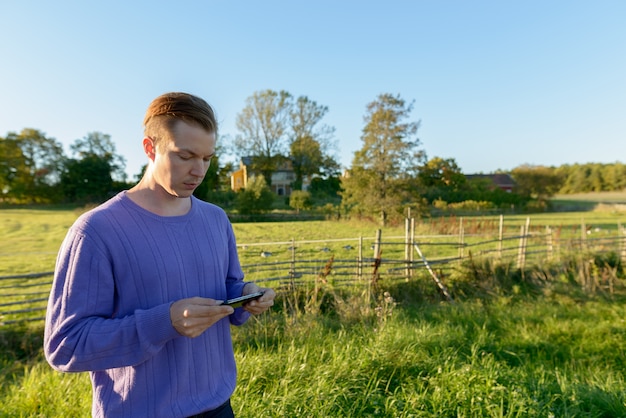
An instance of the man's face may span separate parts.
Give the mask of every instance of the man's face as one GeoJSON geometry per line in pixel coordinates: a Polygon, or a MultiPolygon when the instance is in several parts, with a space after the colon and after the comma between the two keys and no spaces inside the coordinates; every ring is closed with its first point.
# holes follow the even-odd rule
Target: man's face
{"type": "Polygon", "coordinates": [[[156,182],[156,186],[169,195],[175,197],[189,197],[202,181],[209,167],[211,159],[215,153],[216,133],[209,133],[199,126],[194,124],[178,121],[173,130],[171,140],[161,139],[155,151],[153,163],[153,177],[156,182]]]}

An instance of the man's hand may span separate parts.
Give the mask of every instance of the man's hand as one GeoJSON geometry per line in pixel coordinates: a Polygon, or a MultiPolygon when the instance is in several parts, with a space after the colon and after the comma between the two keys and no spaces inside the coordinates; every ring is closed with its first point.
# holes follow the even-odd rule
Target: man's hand
{"type": "Polygon", "coordinates": [[[194,298],[182,299],[177,301],[172,304],[170,308],[170,316],[172,324],[179,334],[193,338],[198,336],[211,326],[223,318],[233,313],[234,309],[231,306],[221,305],[222,301],[217,301],[209,298],[193,297],[194,298]]]}
{"type": "Polygon", "coordinates": [[[274,299],[276,295],[273,289],[269,288],[261,288],[253,283],[249,283],[245,285],[241,296],[260,291],[264,291],[264,295],[258,299],[245,303],[243,306],[244,309],[254,315],[258,315],[264,312],[270,308],[274,303],[274,299]]]}

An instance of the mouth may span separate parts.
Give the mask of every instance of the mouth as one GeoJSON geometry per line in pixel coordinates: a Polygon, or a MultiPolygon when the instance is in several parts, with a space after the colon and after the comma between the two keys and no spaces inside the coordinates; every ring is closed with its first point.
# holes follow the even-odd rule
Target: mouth
{"type": "Polygon", "coordinates": [[[187,183],[183,183],[184,187],[187,189],[193,189],[197,188],[200,184],[201,183],[191,183],[185,182],[187,183]]]}

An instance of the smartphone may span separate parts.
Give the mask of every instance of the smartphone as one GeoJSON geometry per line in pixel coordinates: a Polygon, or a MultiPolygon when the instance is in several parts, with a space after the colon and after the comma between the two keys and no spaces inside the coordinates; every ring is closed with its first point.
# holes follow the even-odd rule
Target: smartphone
{"type": "Polygon", "coordinates": [[[261,291],[239,297],[227,300],[222,304],[231,306],[234,308],[240,307],[245,303],[259,298],[265,293],[261,291]]]}

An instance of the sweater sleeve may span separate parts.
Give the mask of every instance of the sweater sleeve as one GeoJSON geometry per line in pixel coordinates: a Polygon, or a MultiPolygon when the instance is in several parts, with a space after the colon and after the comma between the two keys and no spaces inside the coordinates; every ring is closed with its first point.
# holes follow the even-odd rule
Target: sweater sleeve
{"type": "Polygon", "coordinates": [[[79,229],[71,228],[60,251],[49,301],[44,334],[44,350],[46,358],[52,367],[60,371],[72,372],[107,369],[139,364],[161,349],[165,343],[179,336],[170,321],[169,302],[144,310],[138,310],[121,318],[116,316],[115,296],[116,292],[110,260],[95,238],[84,235],[79,229]]]}
{"type": "MultiPolygon", "coordinates": [[[[241,296],[246,282],[243,281],[244,275],[240,263],[234,233],[231,225],[228,223],[227,231],[228,235],[228,251],[229,257],[228,270],[226,279],[226,283],[228,298],[233,298],[241,296]]],[[[237,326],[246,322],[250,316],[250,313],[241,308],[237,308],[234,313],[230,316],[230,323],[237,326]]]]}

